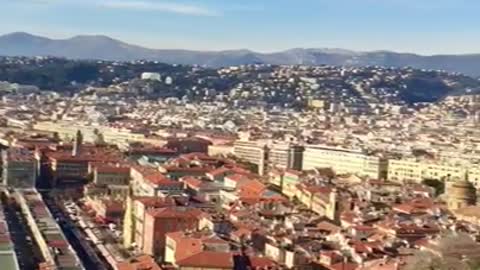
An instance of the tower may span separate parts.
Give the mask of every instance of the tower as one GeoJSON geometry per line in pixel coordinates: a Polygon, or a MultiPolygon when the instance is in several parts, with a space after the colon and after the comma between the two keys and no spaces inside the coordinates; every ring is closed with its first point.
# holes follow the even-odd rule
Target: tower
{"type": "Polygon", "coordinates": [[[337,205],[338,204],[337,199],[338,194],[336,193],[338,192],[336,188],[333,188],[329,195],[329,200],[328,204],[326,208],[326,216],[331,220],[336,221],[338,212],[337,205]]]}
{"type": "Polygon", "coordinates": [[[83,142],[83,136],[80,130],[77,130],[76,136],[75,139],[72,150],[72,156],[77,156],[79,153],[81,149],[80,149],[83,142]]]}

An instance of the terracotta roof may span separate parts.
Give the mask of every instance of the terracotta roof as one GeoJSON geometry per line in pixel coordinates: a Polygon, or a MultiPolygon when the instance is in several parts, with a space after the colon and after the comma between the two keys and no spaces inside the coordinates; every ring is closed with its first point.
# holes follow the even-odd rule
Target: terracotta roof
{"type": "Polygon", "coordinates": [[[213,176],[214,177],[221,175],[223,175],[232,170],[224,167],[220,167],[222,168],[218,168],[208,172],[208,174],[213,176]]]}
{"type": "Polygon", "coordinates": [[[116,270],[162,270],[162,269],[150,256],[144,255],[139,257],[138,257],[129,262],[125,262],[119,263],[118,262],[116,270]]]}
{"type": "Polygon", "coordinates": [[[279,265],[274,261],[268,258],[264,257],[250,257],[250,259],[251,267],[254,269],[272,269],[270,268],[266,268],[269,267],[275,267],[279,265]]]}
{"type": "Polygon", "coordinates": [[[346,263],[341,262],[341,263],[334,264],[330,266],[329,265],[329,269],[334,270],[354,270],[358,268],[360,266],[357,264],[348,262],[346,263]]]}
{"type": "Polygon", "coordinates": [[[334,224],[327,221],[323,221],[317,224],[317,228],[320,230],[329,232],[330,233],[335,233],[340,231],[341,229],[340,227],[334,224]]]}
{"type": "Polygon", "coordinates": [[[164,207],[166,208],[151,209],[147,210],[147,215],[153,216],[155,218],[199,218],[203,215],[206,214],[200,210],[196,208],[178,207],[164,207]]]}
{"type": "Polygon", "coordinates": [[[155,185],[177,184],[178,182],[171,180],[167,177],[159,172],[157,173],[144,176],[144,179],[151,183],[155,185]]]}
{"type": "Polygon", "coordinates": [[[199,179],[191,176],[187,176],[180,179],[183,182],[188,186],[197,188],[201,187],[201,186],[203,183],[204,182],[199,179]]]}
{"type": "Polygon", "coordinates": [[[143,166],[134,166],[132,169],[141,174],[145,180],[155,185],[163,185],[174,184],[178,184],[178,182],[176,182],[170,179],[159,171],[155,169],[143,166]]]}
{"type": "Polygon", "coordinates": [[[251,197],[261,197],[262,193],[266,190],[266,186],[259,182],[260,181],[247,181],[243,182],[239,191],[239,196],[248,198],[251,197]]]}
{"type": "Polygon", "coordinates": [[[232,174],[234,175],[230,175],[226,177],[229,180],[236,182],[240,182],[249,180],[250,179],[246,176],[241,174],[232,174]]]}
{"type": "Polygon", "coordinates": [[[144,206],[149,208],[152,207],[158,208],[171,206],[175,206],[175,201],[173,198],[169,197],[164,197],[166,198],[160,197],[136,197],[135,200],[143,204],[144,204],[144,206]]]}
{"type": "Polygon", "coordinates": [[[217,252],[211,251],[203,251],[193,255],[182,260],[176,262],[177,265],[183,267],[211,268],[224,268],[233,269],[234,263],[232,253],[217,252]]]}

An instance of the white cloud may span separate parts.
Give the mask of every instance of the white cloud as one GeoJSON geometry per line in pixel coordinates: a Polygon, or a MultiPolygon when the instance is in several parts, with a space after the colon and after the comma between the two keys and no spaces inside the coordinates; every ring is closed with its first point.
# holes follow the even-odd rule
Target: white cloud
{"type": "Polygon", "coordinates": [[[122,9],[138,10],[147,11],[156,11],[172,13],[188,15],[203,16],[216,16],[220,15],[217,11],[204,7],[191,4],[182,4],[170,2],[150,1],[119,0],[109,0],[103,1],[97,5],[109,8],[122,9]]]}

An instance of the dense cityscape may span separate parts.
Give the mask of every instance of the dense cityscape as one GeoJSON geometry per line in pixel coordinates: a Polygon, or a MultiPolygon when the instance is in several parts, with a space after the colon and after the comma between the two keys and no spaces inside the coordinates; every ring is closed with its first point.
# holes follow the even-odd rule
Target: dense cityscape
{"type": "Polygon", "coordinates": [[[2,180],[0,222],[2,270],[19,269],[113,269],[117,270],[198,269],[296,269],[315,270],[479,269],[480,265],[480,142],[480,80],[457,73],[407,68],[324,66],[241,65],[215,69],[197,66],[170,65],[145,61],[126,62],[82,61],[45,57],[4,57],[0,62],[0,132],[2,180]]]}

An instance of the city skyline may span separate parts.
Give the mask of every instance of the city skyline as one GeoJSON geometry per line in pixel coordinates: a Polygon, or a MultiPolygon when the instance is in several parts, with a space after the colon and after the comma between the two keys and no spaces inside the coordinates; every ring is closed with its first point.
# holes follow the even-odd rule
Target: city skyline
{"type": "Polygon", "coordinates": [[[0,0],[0,4],[7,10],[12,10],[0,18],[0,33],[23,31],[56,39],[68,38],[76,35],[97,34],[105,35],[131,43],[152,48],[165,49],[220,50],[247,49],[262,52],[270,52],[296,48],[338,48],[361,51],[389,50],[399,52],[407,52],[425,55],[438,54],[463,54],[480,52],[472,44],[476,43],[478,30],[474,27],[478,22],[474,15],[480,4],[470,0],[456,1],[449,0],[435,1],[381,1],[377,0],[355,1],[350,0],[332,1],[315,1],[305,0],[300,3],[285,0],[256,2],[248,0],[241,3],[227,3],[217,0],[195,1],[133,1],[129,0],[85,1],[32,0],[12,1],[0,0]]]}

